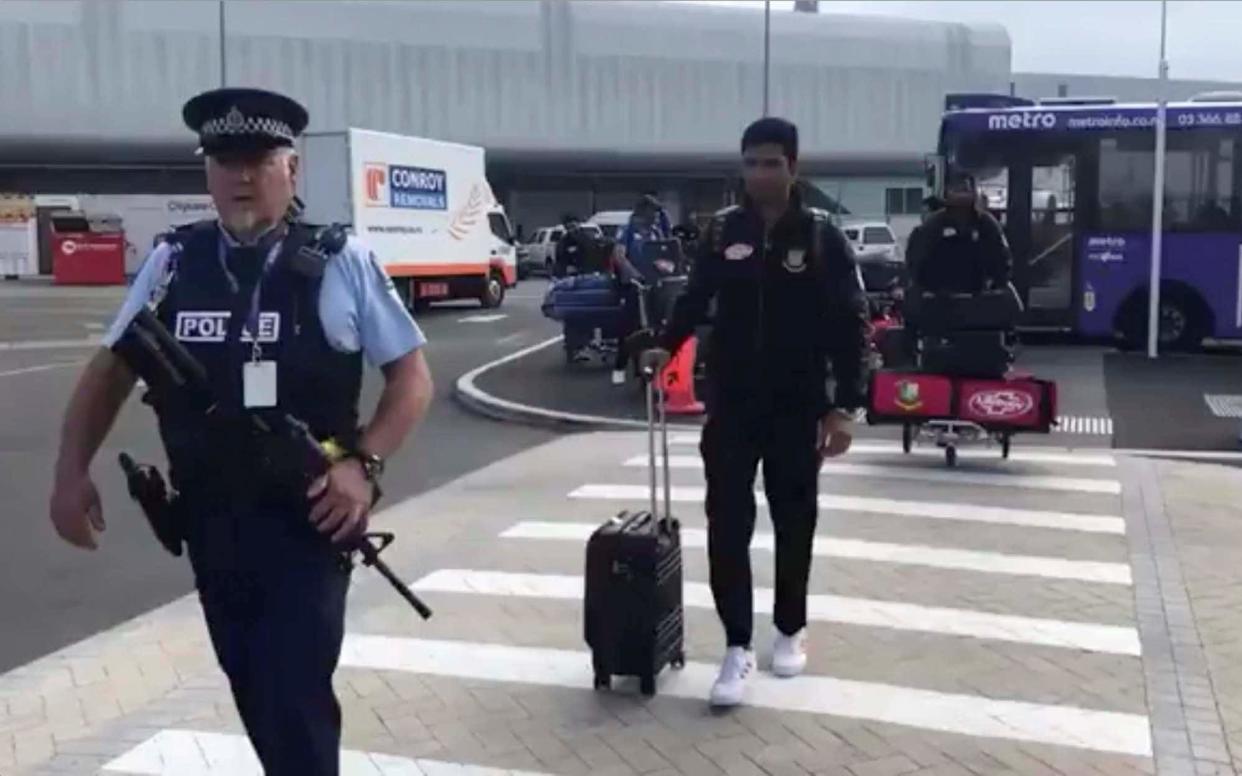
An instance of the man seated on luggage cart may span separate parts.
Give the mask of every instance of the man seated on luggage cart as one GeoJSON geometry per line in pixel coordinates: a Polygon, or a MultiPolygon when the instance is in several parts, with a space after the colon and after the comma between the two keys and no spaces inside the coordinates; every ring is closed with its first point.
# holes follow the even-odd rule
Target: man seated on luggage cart
{"type": "Polygon", "coordinates": [[[1012,358],[1012,340],[1021,304],[1010,282],[1012,258],[1000,223],[980,205],[979,193],[972,176],[963,172],[952,172],[947,180],[943,206],[915,229],[910,238],[907,258],[910,286],[904,298],[906,341],[916,346],[920,365],[927,371],[996,377],[1005,372],[1012,358]]]}
{"type": "Polygon", "coordinates": [[[1012,260],[1002,227],[992,215],[979,207],[979,196],[973,176],[966,173],[951,173],[947,181],[943,206],[931,213],[925,222],[916,227],[909,238],[907,257],[907,269],[911,283],[921,292],[976,294],[992,289],[1001,289],[1011,281],[1012,260]]]}

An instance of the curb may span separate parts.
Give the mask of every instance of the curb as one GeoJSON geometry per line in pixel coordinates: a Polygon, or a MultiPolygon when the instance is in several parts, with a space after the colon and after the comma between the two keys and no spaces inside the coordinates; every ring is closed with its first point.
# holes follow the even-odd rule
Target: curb
{"type": "MultiPolygon", "coordinates": [[[[458,378],[455,384],[453,396],[460,403],[473,412],[496,420],[520,423],[569,432],[616,430],[646,430],[647,423],[639,420],[566,412],[510,401],[486,392],[475,383],[478,378],[489,371],[560,343],[564,337],[559,335],[479,366],[458,378]]],[[[700,430],[700,426],[669,423],[669,431],[688,432],[700,430]]]]}
{"type": "MultiPolygon", "coordinates": [[[[512,422],[554,429],[565,433],[618,430],[646,430],[647,422],[631,419],[565,412],[512,401],[495,396],[478,387],[476,380],[482,375],[494,369],[555,345],[564,339],[559,335],[481,365],[461,376],[455,383],[454,398],[470,411],[499,421],[512,422]]],[[[1242,452],[1218,451],[1100,448],[1114,455],[1125,455],[1142,458],[1162,458],[1205,463],[1242,465],[1242,452]]],[[[698,432],[702,426],[669,423],[669,430],[679,432],[698,432]]]]}

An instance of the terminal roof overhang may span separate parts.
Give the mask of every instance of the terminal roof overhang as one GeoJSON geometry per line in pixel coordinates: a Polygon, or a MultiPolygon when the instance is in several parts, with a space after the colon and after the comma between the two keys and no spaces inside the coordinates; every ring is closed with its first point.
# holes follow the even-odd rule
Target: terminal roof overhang
{"type": "MultiPolygon", "coordinates": [[[[684,175],[698,177],[735,174],[739,168],[737,152],[699,152],[623,153],[601,149],[572,151],[491,147],[487,149],[488,165],[506,173],[521,172],[535,176],[552,175],[594,176],[623,175],[684,175]]],[[[0,146],[0,168],[93,169],[134,169],[195,168],[201,165],[193,142],[173,142],[154,140],[52,138],[44,137],[9,137],[0,146]]],[[[803,152],[802,173],[865,176],[918,175],[922,174],[922,155],[906,153],[825,153],[807,149],[803,152]]]]}

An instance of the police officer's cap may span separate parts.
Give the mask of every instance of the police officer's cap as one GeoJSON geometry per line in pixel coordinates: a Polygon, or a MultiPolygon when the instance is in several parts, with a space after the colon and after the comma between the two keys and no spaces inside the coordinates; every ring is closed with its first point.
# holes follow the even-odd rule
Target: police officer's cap
{"type": "Polygon", "coordinates": [[[199,153],[209,155],[232,152],[256,152],[282,146],[291,146],[308,124],[308,113],[302,105],[287,96],[266,90],[250,88],[221,88],[202,93],[189,100],[183,107],[182,116],[186,125],[199,135],[200,145],[199,153]]]}

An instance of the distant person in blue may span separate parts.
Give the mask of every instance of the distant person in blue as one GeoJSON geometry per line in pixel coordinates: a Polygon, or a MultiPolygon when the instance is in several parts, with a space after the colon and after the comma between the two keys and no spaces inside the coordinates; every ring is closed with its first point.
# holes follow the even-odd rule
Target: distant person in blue
{"type": "Polygon", "coordinates": [[[50,519],[64,541],[93,550],[106,523],[89,467],[136,382],[132,360],[133,318],[146,306],[203,366],[216,404],[209,418],[175,396],[154,403],[175,497],[169,512],[188,553],[216,657],[227,676],[240,716],[267,776],[338,776],[342,714],[331,681],[340,657],[350,565],[338,542],[364,532],[385,463],[425,415],[434,389],[423,349],[425,339],[371,250],[339,229],[334,240],[293,216],[299,161],[293,142],[309,122],[305,108],[286,96],[254,89],[222,89],[200,94],[184,105],[183,120],[199,137],[209,190],[220,218],[170,231],[149,255],[102,346],[84,370],[66,413],[50,503],[50,519]],[[289,461],[271,461],[254,434],[239,434],[227,419],[261,416],[284,412],[304,422],[319,442],[332,442],[343,454],[306,492],[290,492],[274,468],[289,461]],[[382,372],[384,388],[369,423],[361,423],[358,404],[365,360],[382,372]]]}
{"type": "Polygon", "coordinates": [[[617,355],[612,376],[613,385],[625,384],[626,370],[631,355],[625,345],[626,338],[641,328],[641,317],[639,309],[642,293],[635,283],[651,288],[659,278],[659,272],[644,251],[645,243],[671,239],[671,228],[669,216],[657,198],[649,192],[640,198],[632,213],[628,224],[619,232],[614,257],[614,268],[620,287],[624,318],[621,336],[618,341],[617,355]]]}

